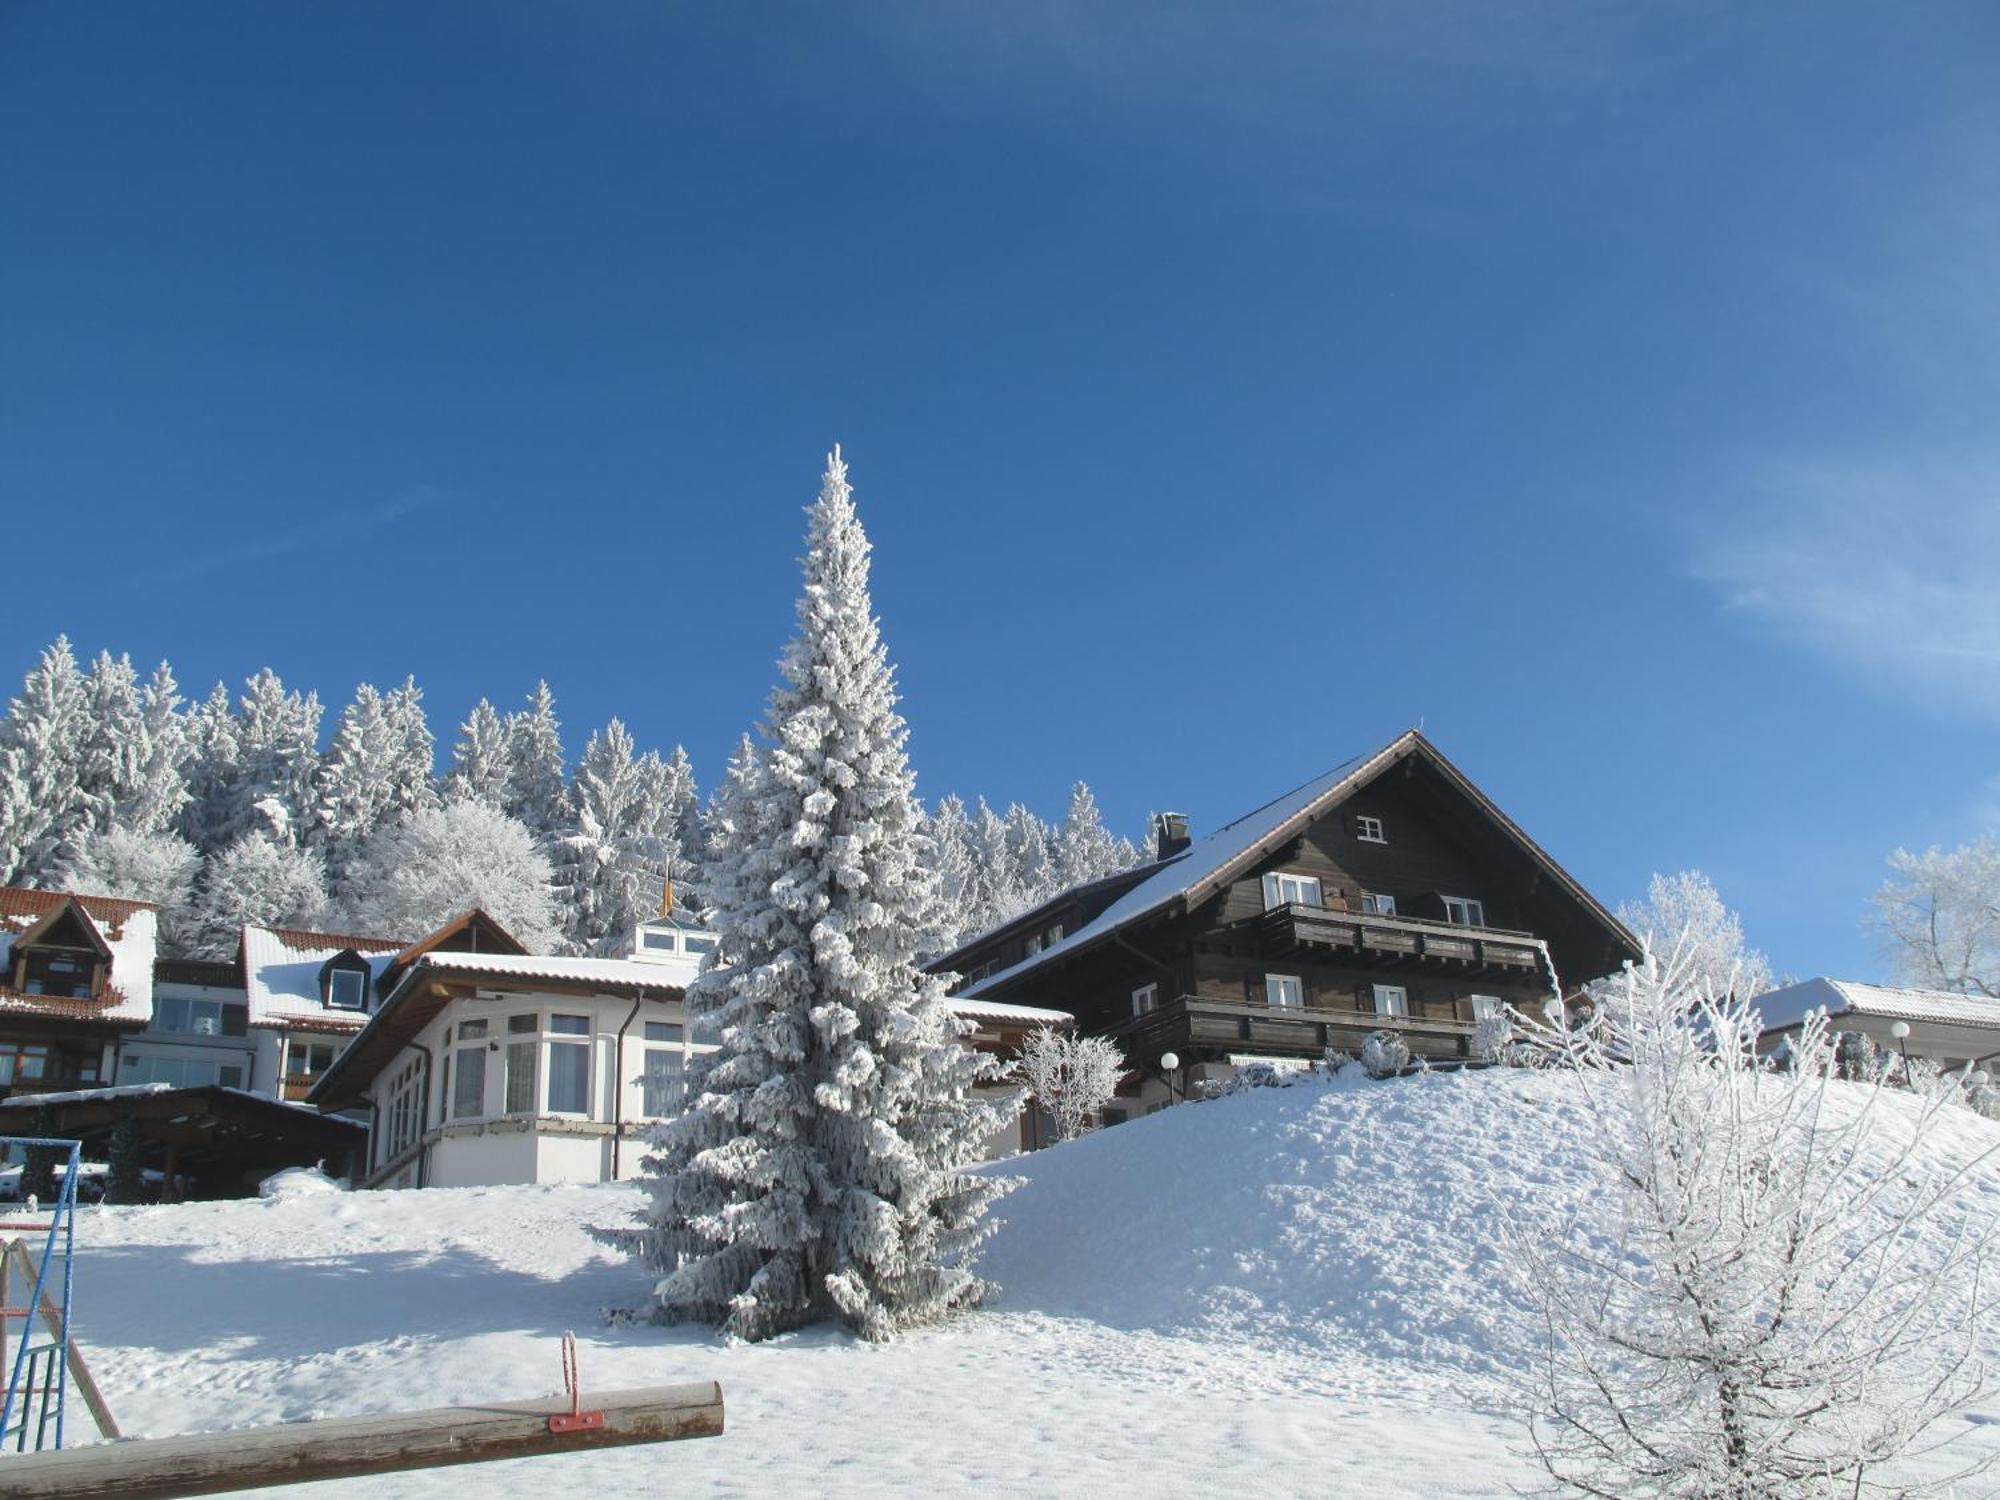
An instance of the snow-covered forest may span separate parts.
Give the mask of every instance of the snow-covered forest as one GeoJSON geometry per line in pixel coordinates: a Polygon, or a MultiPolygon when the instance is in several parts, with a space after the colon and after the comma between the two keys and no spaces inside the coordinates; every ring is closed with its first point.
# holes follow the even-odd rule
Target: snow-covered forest
{"type": "MultiPolygon", "coordinates": [[[[330,724],[321,698],[260,669],[235,694],[219,682],[205,698],[189,701],[165,661],[143,678],[126,655],[100,654],[85,667],[61,637],[31,667],[0,726],[0,883],[69,889],[157,902],[167,951],[190,956],[227,956],[244,921],[412,937],[474,903],[484,907],[534,948],[598,952],[657,909],[669,874],[681,900],[700,905],[709,813],[685,750],[641,750],[619,718],[592,732],[572,763],[549,684],[540,682],[511,713],[482,698],[460,726],[440,769],[439,748],[414,677],[385,692],[364,682],[330,724]]],[[[1017,802],[1002,811],[947,795],[924,820],[942,898],[924,948],[937,953],[1070,885],[1130,866],[1138,852],[1104,827],[1089,788],[1079,781],[1062,818],[1050,823],[1017,802]]]]}

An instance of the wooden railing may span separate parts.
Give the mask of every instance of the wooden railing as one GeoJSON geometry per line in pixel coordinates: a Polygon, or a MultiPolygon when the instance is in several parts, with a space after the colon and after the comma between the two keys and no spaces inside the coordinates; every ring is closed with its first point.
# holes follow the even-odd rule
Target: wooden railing
{"type": "Polygon", "coordinates": [[[1356,1008],[1275,1006],[1196,995],[1185,995],[1163,1002],[1155,1009],[1116,1024],[1104,1033],[1117,1041],[1129,1061],[1143,1065],[1164,1051],[1199,1046],[1316,1056],[1328,1049],[1354,1051],[1370,1031],[1385,1030],[1445,1045],[1423,1049],[1441,1055],[1463,1055],[1476,1024],[1445,1018],[1390,1016],[1356,1008]]]}
{"type": "Polygon", "coordinates": [[[1454,966],[1517,972],[1536,970],[1543,963],[1542,941],[1530,933],[1509,929],[1472,926],[1425,918],[1341,910],[1336,908],[1293,903],[1272,908],[1256,920],[1267,941],[1283,950],[1299,946],[1368,952],[1396,961],[1437,961],[1454,966]]]}

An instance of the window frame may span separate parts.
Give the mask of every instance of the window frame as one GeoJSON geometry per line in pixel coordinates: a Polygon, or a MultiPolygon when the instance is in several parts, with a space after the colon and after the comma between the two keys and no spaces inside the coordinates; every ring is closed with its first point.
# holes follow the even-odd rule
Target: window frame
{"type": "Polygon", "coordinates": [[[1391,917],[1399,916],[1394,895],[1379,892],[1363,891],[1359,895],[1358,904],[1358,914],[1391,917]]]}
{"type": "Polygon", "coordinates": [[[1157,981],[1133,989],[1131,993],[1132,1014],[1134,1018],[1156,1012],[1158,1008],[1159,992],[1159,985],[1157,981]]]}
{"type": "Polygon", "coordinates": [[[1265,972],[1265,1005],[1271,1009],[1304,1009],[1306,1000],[1305,986],[1302,975],[1265,972]],[[1278,997],[1284,994],[1286,985],[1290,986],[1295,999],[1288,1001],[1278,997]]]}
{"type": "Polygon", "coordinates": [[[1489,994],[1473,993],[1468,996],[1472,1021],[1477,1024],[1490,1019],[1497,1018],[1504,1013],[1505,1002],[1501,997],[1489,994]]]}
{"type": "Polygon", "coordinates": [[[1387,844],[1385,822],[1380,816],[1356,813],[1354,817],[1354,836],[1358,841],[1382,844],[1387,844]]]}
{"type": "Polygon", "coordinates": [[[1261,877],[1266,911],[1282,906],[1294,904],[1324,907],[1324,885],[1321,877],[1294,871],[1279,870],[1266,873],[1261,877]],[[1288,882],[1298,889],[1297,897],[1287,897],[1284,890],[1288,882]],[[1306,897],[1310,886],[1310,900],[1306,897]]]}
{"type": "Polygon", "coordinates": [[[327,1008],[350,1012],[361,1012],[367,1009],[368,974],[359,969],[343,966],[328,970],[325,1003],[327,1008]],[[351,980],[356,987],[353,1003],[346,1003],[338,998],[344,980],[351,980]]]}
{"type": "Polygon", "coordinates": [[[1408,988],[1404,986],[1376,983],[1371,985],[1375,1016],[1379,1019],[1397,1019],[1406,1020],[1410,1019],[1408,988]]]}
{"type": "Polygon", "coordinates": [[[1447,921],[1455,925],[1482,928],[1488,926],[1482,899],[1445,895],[1441,893],[1439,898],[1443,904],[1447,921]],[[1464,916],[1454,915],[1454,908],[1460,909],[1464,916]]]}

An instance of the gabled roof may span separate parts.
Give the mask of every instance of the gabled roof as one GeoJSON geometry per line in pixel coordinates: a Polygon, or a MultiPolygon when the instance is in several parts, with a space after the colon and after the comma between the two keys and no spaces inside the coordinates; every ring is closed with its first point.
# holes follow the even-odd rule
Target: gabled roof
{"type": "MultiPolygon", "coordinates": [[[[1030,956],[965,988],[968,998],[988,994],[1031,971],[1093,947],[1136,921],[1167,911],[1186,911],[1227,887],[1336,806],[1399,763],[1419,756],[1465,797],[1530,860],[1634,952],[1639,946],[1618,920],[1566,872],[1417,730],[1406,731],[1374,754],[1342,764],[1194,842],[1188,849],[1151,867],[1151,873],[1076,932],[1030,956]]],[[[1036,909],[1041,912],[1074,898],[1068,890],[1036,909]]],[[[933,963],[935,970],[950,969],[952,954],[933,963]]]]}
{"type": "Polygon", "coordinates": [[[152,1013],[153,969],[157,944],[157,907],[151,903],[57,891],[0,887],[0,1007],[15,1013],[38,1014],[70,1020],[146,1023],[152,1013]],[[109,963],[102,993],[89,999],[26,995],[7,986],[14,944],[31,941],[60,922],[66,912],[72,914],[92,945],[109,963]]]}
{"type": "Polygon", "coordinates": [[[1824,1009],[1830,1018],[1853,1015],[2000,1031],[2000,1000],[1932,990],[1878,985],[1819,977],[1768,992],[1752,1001],[1767,1031],[1799,1024],[1811,1011],[1824,1009]]]}

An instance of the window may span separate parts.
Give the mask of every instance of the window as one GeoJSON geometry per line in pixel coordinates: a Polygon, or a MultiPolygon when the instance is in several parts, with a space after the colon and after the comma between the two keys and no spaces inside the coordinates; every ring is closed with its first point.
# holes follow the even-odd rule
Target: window
{"type": "Polygon", "coordinates": [[[1322,905],[1321,881],[1316,877],[1284,872],[1272,872],[1263,876],[1263,885],[1266,910],[1289,904],[1322,905]]]}
{"type": "Polygon", "coordinates": [[[243,1087],[243,1069],[241,1065],[226,1065],[200,1059],[162,1058],[128,1053],[121,1061],[119,1079],[120,1083],[161,1083],[177,1089],[218,1085],[235,1088],[243,1087]]]}
{"type": "Polygon", "coordinates": [[[647,1048],[645,1055],[645,1070],[643,1076],[643,1113],[650,1117],[663,1118],[678,1114],[684,1106],[684,1066],[681,1052],[665,1048],[647,1048]]]}
{"type": "Polygon", "coordinates": [[[690,954],[706,954],[715,950],[717,942],[715,938],[707,936],[687,935],[684,940],[684,951],[690,954]]]}
{"type": "Polygon", "coordinates": [[[644,931],[642,935],[642,944],[645,948],[669,952],[677,951],[678,946],[675,934],[668,932],[644,931]]]}
{"type": "Polygon", "coordinates": [[[1303,1006],[1303,983],[1297,975],[1266,974],[1266,1003],[1273,1007],[1298,1008],[1303,1006]]]}
{"type": "Polygon", "coordinates": [[[509,1043],[505,1055],[504,1110],[506,1114],[532,1114],[537,1112],[538,1054],[541,1047],[535,1033],[539,1032],[539,1016],[531,1014],[508,1017],[509,1043]]]}
{"type": "Polygon", "coordinates": [[[287,1074],[315,1079],[330,1068],[336,1055],[336,1045],[330,1042],[316,1042],[293,1038],[286,1042],[285,1070],[287,1074]]]}
{"type": "Polygon", "coordinates": [[[645,1022],[644,1038],[647,1043],[668,1043],[679,1045],[683,1041],[684,1033],[683,1023],[677,1022],[645,1022]]]}
{"type": "Polygon", "coordinates": [[[246,1034],[246,1006],[239,1004],[227,1004],[219,1000],[172,996],[158,996],[155,1002],[152,1030],[164,1033],[211,1036],[242,1036],[246,1034]]]}
{"type": "Polygon", "coordinates": [[[1360,896],[1360,913],[1365,914],[1383,916],[1396,916],[1396,902],[1394,896],[1372,892],[1362,892],[1360,896]]]}
{"type": "Polygon", "coordinates": [[[451,1082],[451,1113],[454,1118],[477,1117],[485,1112],[486,1067],[488,1051],[481,1029],[480,1039],[474,1039],[473,1044],[456,1049],[453,1056],[453,1074],[451,1082]]]}
{"type": "Polygon", "coordinates": [[[0,1086],[8,1085],[20,1080],[38,1080],[49,1076],[50,1048],[45,1044],[0,1043],[0,1086]]]}
{"type": "Polygon", "coordinates": [[[1355,837],[1362,841],[1381,843],[1386,843],[1384,825],[1380,818],[1367,815],[1357,815],[1354,820],[1355,837]]]}
{"type": "Polygon", "coordinates": [[[1445,909],[1447,920],[1455,924],[1482,927],[1486,925],[1482,901],[1445,895],[1442,899],[1445,909]]]}
{"type": "Polygon", "coordinates": [[[1470,995],[1472,1019],[1476,1022],[1482,1022],[1499,1016],[1502,1011],[1502,1001],[1498,996],[1479,994],[1470,995]]]}
{"type": "MultiPolygon", "coordinates": [[[[591,1049],[588,1043],[568,1042],[550,1042],[548,1046],[548,1110],[552,1113],[588,1115],[590,1109],[589,1066],[591,1049]]],[[[573,1018],[555,1017],[560,1020],[573,1018]]]]}
{"type": "Polygon", "coordinates": [[[1154,983],[1132,990],[1132,1013],[1135,1017],[1153,1012],[1157,1009],[1158,997],[1158,984],[1154,983]]]}
{"type": "Polygon", "coordinates": [[[1407,1018],[1409,1013],[1407,992],[1405,987],[1378,984],[1373,986],[1374,1011],[1378,1017],[1407,1018]]]}
{"type": "Polygon", "coordinates": [[[359,970],[342,968],[329,971],[326,1002],[330,1007],[353,1010],[364,1009],[367,975],[359,970]]]}
{"type": "Polygon", "coordinates": [[[555,1014],[550,1017],[549,1028],[551,1033],[565,1035],[590,1035],[590,1017],[582,1015],[555,1014]]]}
{"type": "Polygon", "coordinates": [[[1065,926],[1059,922],[1049,928],[1045,935],[1046,942],[1050,947],[1061,942],[1066,934],[1065,926]]]}
{"type": "Polygon", "coordinates": [[[422,1058],[412,1058],[395,1076],[390,1085],[388,1106],[383,1112],[383,1145],[381,1161],[392,1158],[416,1143],[422,1129],[421,1106],[422,1058]]]}
{"type": "Polygon", "coordinates": [[[1025,952],[1029,957],[1041,952],[1043,947],[1043,940],[1040,933],[1031,933],[1025,940],[1025,952]]]}
{"type": "Polygon", "coordinates": [[[71,998],[88,998],[91,994],[98,965],[93,959],[29,950],[25,956],[24,990],[26,994],[71,998]]]}

